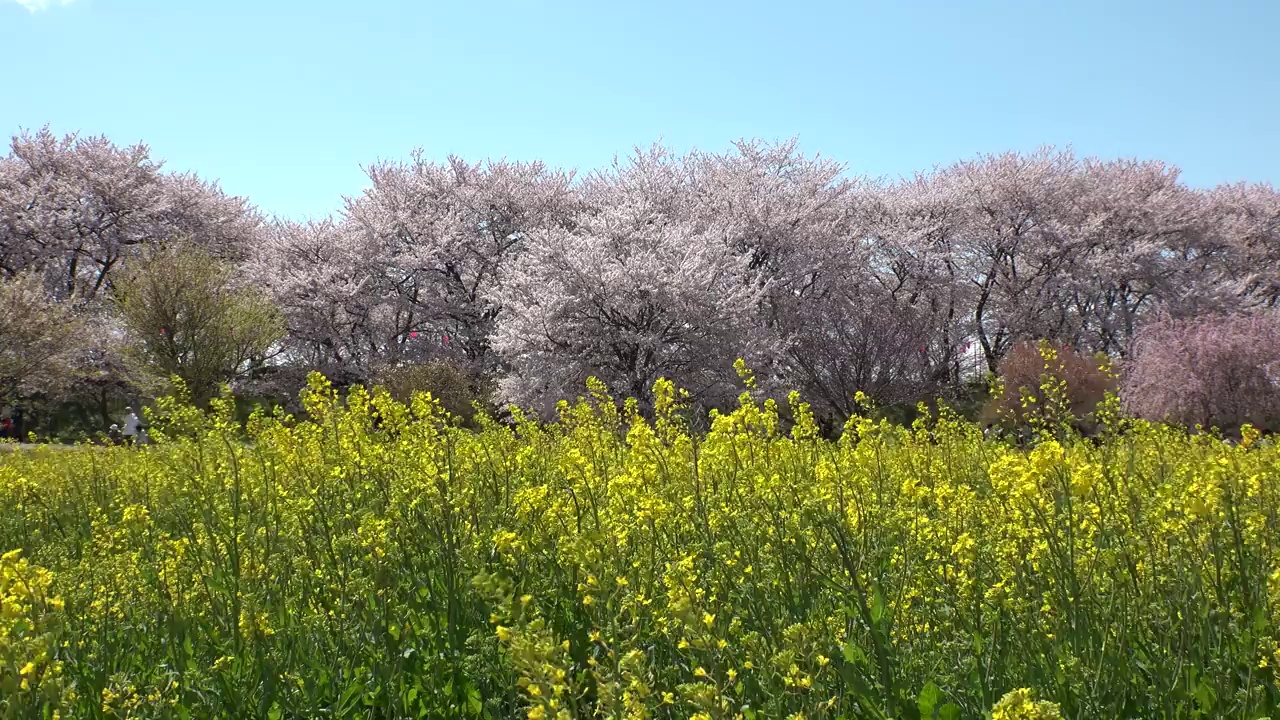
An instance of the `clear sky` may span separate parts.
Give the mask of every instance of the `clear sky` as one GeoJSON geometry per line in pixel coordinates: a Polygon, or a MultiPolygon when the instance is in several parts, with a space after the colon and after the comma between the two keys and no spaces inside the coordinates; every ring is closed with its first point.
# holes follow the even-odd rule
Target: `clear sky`
{"type": "Polygon", "coordinates": [[[0,133],[50,125],[55,132],[104,133],[120,144],[142,140],[172,169],[193,170],[252,200],[268,213],[297,218],[328,215],[365,185],[361,166],[380,159],[405,158],[418,146],[430,157],[541,159],[550,164],[587,170],[608,164],[615,154],[661,139],[674,148],[721,150],[737,137],[800,138],[801,148],[845,162],[852,174],[899,176],[983,152],[1072,144],[1080,154],[1157,158],[1178,165],[1193,186],[1245,179],[1280,183],[1280,0],[1090,0],[680,1],[613,2],[314,0],[0,0],[0,133]]]}

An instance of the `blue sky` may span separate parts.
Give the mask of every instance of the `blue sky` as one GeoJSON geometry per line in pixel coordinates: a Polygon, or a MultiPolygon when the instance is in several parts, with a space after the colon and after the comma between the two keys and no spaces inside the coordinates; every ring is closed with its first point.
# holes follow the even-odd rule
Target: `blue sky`
{"type": "Polygon", "coordinates": [[[1081,154],[1157,158],[1180,166],[1193,186],[1246,179],[1280,183],[1280,3],[1272,0],[1143,0],[820,2],[578,2],[423,2],[296,0],[0,0],[0,133],[49,125],[57,132],[104,133],[119,143],[143,140],[172,169],[194,170],[251,199],[266,212],[296,218],[328,215],[364,186],[363,164],[406,156],[418,146],[430,157],[537,159],[585,171],[608,164],[614,155],[661,139],[674,148],[724,149],[736,137],[800,138],[801,148],[843,161],[854,175],[898,176],[985,152],[1071,144],[1081,154]]]}

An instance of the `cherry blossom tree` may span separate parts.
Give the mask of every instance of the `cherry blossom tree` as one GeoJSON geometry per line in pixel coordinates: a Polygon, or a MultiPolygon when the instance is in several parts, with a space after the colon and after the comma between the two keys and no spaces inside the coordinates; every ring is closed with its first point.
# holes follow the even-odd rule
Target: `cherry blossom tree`
{"type": "Polygon", "coordinates": [[[41,272],[52,296],[81,303],[91,302],[111,286],[112,280],[121,265],[145,246],[180,236],[190,237],[229,259],[240,257],[256,236],[261,219],[244,199],[226,196],[217,186],[187,174],[165,173],[144,144],[119,148],[104,137],[56,136],[46,128],[34,133],[23,132],[13,138],[9,156],[0,159],[0,273],[11,275],[30,268],[41,272]]]}
{"type": "MultiPolygon", "coordinates": [[[[406,324],[398,314],[396,298],[383,287],[374,247],[368,237],[349,222],[327,220],[307,223],[280,222],[271,225],[246,267],[246,275],[269,293],[284,318],[287,329],[281,362],[301,368],[292,379],[300,387],[307,370],[318,370],[339,384],[367,381],[375,367],[399,340],[406,324]]],[[[298,388],[285,386],[280,391],[287,396],[298,388]]]]}
{"type": "Polygon", "coordinates": [[[999,358],[1020,338],[1057,336],[1065,323],[1057,298],[1069,258],[1069,225],[1066,209],[1079,191],[1071,154],[1047,149],[1028,155],[1009,153],[960,162],[941,172],[965,213],[960,230],[963,240],[958,258],[962,273],[973,286],[972,327],[991,371],[996,371],[999,358]]]}
{"type": "Polygon", "coordinates": [[[1260,183],[1236,183],[1215,188],[1205,196],[1205,221],[1216,233],[1218,241],[1213,250],[1226,257],[1227,273],[1234,282],[1234,288],[1242,306],[1280,307],[1280,193],[1272,185],[1260,183]]]}
{"type": "Polygon", "coordinates": [[[844,177],[844,167],[827,159],[800,154],[794,140],[782,143],[739,142],[725,154],[695,153],[686,161],[691,171],[692,216],[707,226],[721,225],[729,248],[763,284],[761,332],[770,337],[777,354],[764,366],[775,392],[799,388],[825,418],[841,422],[853,411],[856,392],[864,392],[887,404],[922,400],[932,382],[930,357],[921,347],[931,346],[931,317],[918,296],[900,297],[875,274],[876,263],[886,260],[872,241],[883,212],[883,199],[874,183],[844,177]]]}
{"type": "Polygon", "coordinates": [[[133,399],[143,394],[135,381],[130,355],[129,339],[122,320],[112,307],[99,305],[95,307],[79,308],[76,313],[80,321],[77,333],[66,338],[73,349],[73,372],[70,383],[56,397],[72,415],[78,415],[83,428],[104,431],[119,418],[117,413],[133,399]]]}
{"type": "Polygon", "coordinates": [[[511,368],[499,385],[503,399],[547,413],[557,398],[572,397],[584,390],[587,377],[595,375],[616,391],[645,400],[656,380],[664,376],[690,392],[693,401],[704,407],[726,402],[735,392],[733,362],[740,357],[751,363],[768,362],[772,346],[760,320],[760,305],[768,285],[760,283],[747,256],[732,252],[730,227],[687,217],[692,181],[683,160],[656,147],[589,179],[582,191],[587,208],[572,229],[555,228],[530,234],[526,250],[494,293],[494,302],[502,307],[493,346],[511,368]]]}
{"type": "Polygon", "coordinates": [[[1140,318],[1159,307],[1185,315],[1221,306],[1224,284],[1211,224],[1206,221],[1202,196],[1178,183],[1177,171],[1159,162],[1080,160],[1070,153],[1046,149],[1030,155],[1010,154],[980,157],[882,187],[871,206],[872,265],[880,284],[934,318],[940,364],[958,381],[965,346],[976,342],[990,371],[1014,342],[1044,338],[1122,356],[1126,354],[1140,318]]]}
{"type": "MultiPolygon", "coordinates": [[[[1280,195],[1269,185],[1240,183],[1204,191],[1185,187],[1174,168],[1152,161],[1079,158],[1067,149],[980,156],[892,182],[849,177],[841,164],[799,152],[796,142],[739,141],[725,152],[694,151],[680,157],[657,145],[584,180],[535,162],[431,162],[416,152],[408,162],[381,162],[368,167],[369,187],[330,221],[264,225],[252,206],[194,175],[166,172],[145,145],[118,146],[101,137],[57,137],[47,129],[17,135],[0,163],[0,277],[38,274],[48,297],[120,336],[123,327],[103,303],[134,262],[165,241],[184,236],[233,266],[236,282],[254,282],[270,295],[288,327],[274,363],[290,394],[308,369],[319,369],[344,385],[444,363],[479,385],[500,376],[502,396],[527,404],[579,392],[587,375],[597,373],[623,392],[644,395],[656,376],[670,376],[711,406],[733,397],[732,360],[746,357],[769,393],[800,388],[830,420],[848,413],[857,390],[894,404],[954,393],[998,364],[1014,343],[1042,339],[1122,358],[1132,355],[1140,328],[1153,316],[1184,317],[1280,306],[1280,195]]],[[[118,364],[105,357],[87,361],[103,372],[118,364]]]]}
{"type": "Polygon", "coordinates": [[[787,325],[789,345],[783,359],[785,386],[799,390],[820,417],[838,425],[857,411],[856,394],[863,392],[882,406],[907,405],[936,398],[941,387],[930,354],[931,331],[929,317],[910,305],[900,302],[874,284],[854,279],[847,283],[829,282],[829,290],[806,301],[803,315],[787,325]]]}
{"type": "Polygon", "coordinates": [[[866,268],[874,286],[888,298],[880,303],[895,313],[907,310],[926,335],[919,344],[932,369],[931,378],[939,388],[959,385],[973,374],[973,302],[977,291],[961,264],[966,207],[959,201],[959,193],[949,179],[932,174],[918,174],[912,178],[865,190],[859,203],[866,268]]]}
{"type": "Polygon", "coordinates": [[[76,375],[76,361],[83,347],[79,341],[82,324],[80,318],[64,304],[51,300],[43,290],[41,278],[33,274],[24,274],[0,280],[0,404],[35,394],[55,394],[74,382],[76,375]]]}
{"type": "Polygon", "coordinates": [[[798,151],[795,139],[782,143],[770,144],[757,141],[738,141],[730,152],[720,154],[695,152],[682,162],[691,176],[689,216],[698,223],[721,223],[729,249],[748,258],[748,268],[761,273],[773,283],[770,295],[776,302],[803,296],[833,263],[838,267],[843,259],[844,244],[850,242],[850,209],[847,202],[856,184],[842,176],[844,166],[820,157],[808,157],[798,151]]]}
{"type": "Polygon", "coordinates": [[[347,201],[348,237],[359,235],[358,244],[367,249],[379,272],[376,282],[397,299],[394,321],[397,341],[388,347],[398,353],[421,344],[407,342],[418,337],[439,338],[478,369],[490,369],[489,340],[499,310],[490,291],[497,287],[513,258],[519,254],[530,233],[563,226],[573,218],[572,175],[549,170],[540,163],[468,163],[452,156],[446,164],[431,163],[416,152],[410,163],[383,162],[368,168],[371,186],[360,196],[347,201]]]}
{"type": "Polygon", "coordinates": [[[1200,242],[1205,230],[1198,195],[1179,183],[1177,170],[1159,162],[1084,160],[1080,165],[1080,192],[1073,207],[1065,208],[1067,261],[1063,266],[1060,293],[1055,301],[1062,319],[1055,339],[1086,349],[1123,357],[1128,354],[1140,319],[1158,307],[1189,313],[1203,307],[1213,294],[1196,281],[1195,267],[1187,261],[1186,249],[1200,242]]]}
{"type": "Polygon", "coordinates": [[[1139,331],[1133,358],[1126,366],[1122,394],[1128,412],[1148,419],[1232,430],[1247,422],[1273,431],[1280,428],[1280,312],[1269,310],[1247,314],[1215,315],[1181,319],[1166,316],[1152,319],[1139,331]]]}

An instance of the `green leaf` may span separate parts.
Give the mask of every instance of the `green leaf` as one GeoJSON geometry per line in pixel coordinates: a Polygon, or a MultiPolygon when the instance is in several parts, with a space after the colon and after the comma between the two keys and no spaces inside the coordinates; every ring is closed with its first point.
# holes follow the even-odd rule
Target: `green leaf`
{"type": "Polygon", "coordinates": [[[842,653],[845,660],[848,664],[861,666],[865,665],[867,661],[867,657],[860,647],[859,647],[851,641],[844,645],[842,649],[842,653]]]}
{"type": "Polygon", "coordinates": [[[1195,692],[1195,697],[1200,706],[1201,710],[1206,713],[1210,712],[1213,708],[1216,702],[1216,695],[1211,687],[1208,683],[1201,681],[1198,685],[1195,692]]]}
{"type": "Polygon", "coordinates": [[[878,628],[882,625],[885,617],[886,605],[883,597],[878,588],[873,590],[871,600],[870,611],[872,624],[878,628]]]}
{"type": "Polygon", "coordinates": [[[473,685],[467,684],[467,707],[469,712],[474,715],[479,715],[483,708],[483,704],[479,690],[473,685]]]}
{"type": "Polygon", "coordinates": [[[268,720],[280,720],[282,713],[278,703],[274,702],[273,703],[267,714],[268,720]]]}
{"type": "Polygon", "coordinates": [[[960,720],[961,712],[960,707],[953,703],[947,703],[938,709],[938,720],[960,720]]]}
{"type": "Polygon", "coordinates": [[[919,710],[921,718],[925,720],[935,720],[935,709],[941,697],[941,692],[938,686],[932,680],[924,686],[917,699],[917,706],[919,710]]]}
{"type": "Polygon", "coordinates": [[[353,678],[348,684],[337,704],[338,709],[337,716],[345,716],[350,709],[354,707],[358,699],[357,697],[361,690],[361,685],[358,679],[353,678]]]}

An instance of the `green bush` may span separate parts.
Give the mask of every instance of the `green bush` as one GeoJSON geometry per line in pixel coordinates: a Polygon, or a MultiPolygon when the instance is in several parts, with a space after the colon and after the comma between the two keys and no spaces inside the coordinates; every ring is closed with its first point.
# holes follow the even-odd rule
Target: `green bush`
{"type": "Polygon", "coordinates": [[[437,360],[419,364],[403,365],[382,371],[375,376],[372,385],[386,388],[392,397],[403,403],[410,403],[414,394],[421,392],[429,393],[456,422],[464,426],[472,427],[477,403],[485,410],[492,410],[489,399],[492,389],[489,383],[479,375],[453,362],[437,360]]]}

